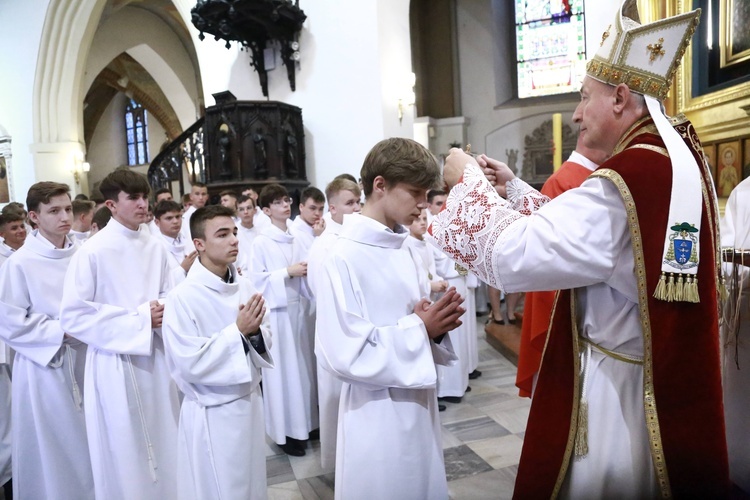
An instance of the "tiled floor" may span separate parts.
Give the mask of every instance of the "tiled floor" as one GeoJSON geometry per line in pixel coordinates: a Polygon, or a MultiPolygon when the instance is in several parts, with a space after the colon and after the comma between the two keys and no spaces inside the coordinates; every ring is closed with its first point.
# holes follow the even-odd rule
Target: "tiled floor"
{"type": "MultiPolygon", "coordinates": [[[[456,500],[511,498],[530,404],[530,399],[518,397],[515,385],[516,368],[484,340],[485,335],[483,322],[477,321],[481,378],[469,382],[472,389],[459,404],[446,403],[447,410],[440,413],[442,424],[444,454],[451,498],[456,500]]],[[[321,468],[319,443],[313,441],[309,446],[305,457],[291,457],[286,455],[274,444],[267,445],[267,461],[268,491],[270,500],[333,499],[334,474],[321,468]]]]}

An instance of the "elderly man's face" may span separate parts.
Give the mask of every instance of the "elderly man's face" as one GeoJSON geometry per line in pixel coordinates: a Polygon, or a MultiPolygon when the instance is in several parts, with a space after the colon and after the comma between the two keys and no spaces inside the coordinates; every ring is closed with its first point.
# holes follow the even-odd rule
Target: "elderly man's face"
{"type": "Polygon", "coordinates": [[[589,148],[602,150],[610,154],[619,139],[613,131],[613,125],[616,118],[613,108],[615,102],[613,94],[615,88],[586,76],[581,89],[581,99],[573,115],[573,121],[580,125],[580,131],[583,145],[589,148]]]}

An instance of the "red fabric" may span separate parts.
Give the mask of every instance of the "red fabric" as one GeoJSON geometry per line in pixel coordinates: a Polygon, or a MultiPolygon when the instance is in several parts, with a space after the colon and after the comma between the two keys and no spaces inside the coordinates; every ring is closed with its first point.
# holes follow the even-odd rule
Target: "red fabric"
{"type": "MultiPolygon", "coordinates": [[[[519,397],[531,397],[534,376],[538,371],[550,322],[555,293],[553,290],[546,292],[528,292],[525,296],[516,385],[519,389],[519,397]]],[[[541,193],[552,199],[566,191],[580,186],[587,177],[591,174],[591,170],[577,163],[571,161],[567,161],[561,165],[560,169],[550,176],[541,189],[541,193]]]]}
{"type": "MultiPolygon", "coordinates": [[[[722,498],[727,496],[729,481],[721,389],[715,255],[712,234],[718,221],[713,206],[705,207],[701,223],[699,272],[698,277],[700,304],[656,300],[652,296],[661,272],[661,261],[670,200],[664,194],[671,191],[671,165],[668,158],[646,149],[630,149],[614,156],[600,167],[615,170],[623,177],[634,198],[642,236],[652,337],[654,393],[666,468],[673,498],[722,498]]],[[[532,405],[514,493],[515,498],[550,498],[563,462],[572,458],[565,453],[571,422],[575,378],[569,292],[563,292],[559,298],[532,405]]],[[[659,136],[642,129],[654,125],[648,118],[625,139],[626,146],[637,143],[664,146],[659,136]]],[[[698,141],[691,124],[675,127],[686,137],[691,136],[697,145],[698,141]]],[[[707,187],[711,180],[704,177],[707,187]]]]}

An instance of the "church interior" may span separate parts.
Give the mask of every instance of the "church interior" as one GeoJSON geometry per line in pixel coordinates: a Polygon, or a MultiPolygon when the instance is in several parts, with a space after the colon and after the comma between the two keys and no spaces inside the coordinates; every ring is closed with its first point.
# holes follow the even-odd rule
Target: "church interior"
{"type": "MultiPolygon", "coordinates": [[[[0,0],[0,154],[0,205],[24,200],[30,186],[42,180],[69,184],[72,195],[96,196],[102,179],[118,168],[146,174],[153,190],[167,187],[178,200],[196,182],[206,183],[213,204],[221,191],[281,183],[295,200],[308,185],[323,189],[336,176],[345,172],[358,178],[363,159],[374,143],[389,137],[411,138],[427,147],[441,162],[453,146],[499,159],[531,186],[539,189],[576,147],[579,126],[573,120],[586,63],[604,41],[602,36],[620,2],[615,0],[360,0],[350,2],[287,0],[0,0]]],[[[721,214],[733,189],[750,173],[750,0],[637,0],[642,22],[651,22],[701,7],[700,24],[676,74],[664,107],[669,115],[684,114],[695,126],[712,173],[721,214]]],[[[515,324],[495,322],[479,311],[476,320],[481,378],[470,381],[471,391],[440,414],[446,470],[452,499],[511,498],[531,401],[517,396],[516,369],[523,316],[523,300],[507,319],[518,319],[515,324]]],[[[334,472],[322,468],[316,450],[303,457],[288,456],[270,441],[266,450],[269,499],[333,498],[334,472]]]]}

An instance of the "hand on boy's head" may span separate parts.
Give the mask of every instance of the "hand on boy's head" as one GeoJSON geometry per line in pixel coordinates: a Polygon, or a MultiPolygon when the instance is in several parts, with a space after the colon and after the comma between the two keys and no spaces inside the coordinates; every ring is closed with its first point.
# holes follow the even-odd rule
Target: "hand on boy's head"
{"type": "Polygon", "coordinates": [[[464,314],[465,309],[461,307],[464,299],[461,295],[457,293],[455,287],[451,287],[440,299],[431,304],[427,299],[423,299],[415,306],[414,313],[418,315],[423,322],[430,338],[434,338],[456,328],[462,324],[459,318],[464,314]]]}
{"type": "Polygon", "coordinates": [[[456,185],[463,175],[466,165],[469,164],[478,165],[476,160],[474,158],[458,148],[452,148],[449,153],[448,157],[446,158],[443,172],[443,176],[445,183],[449,189],[456,185]]]}
{"type": "Polygon", "coordinates": [[[164,305],[159,303],[156,299],[150,302],[151,324],[151,328],[158,328],[162,326],[162,322],[164,311],[164,305]]]}
{"type": "Polygon", "coordinates": [[[237,327],[242,334],[248,336],[257,332],[260,327],[265,311],[265,302],[263,298],[260,294],[256,293],[250,298],[246,304],[241,304],[239,310],[236,322],[237,327]]]}
{"type": "Polygon", "coordinates": [[[316,237],[321,235],[324,231],[326,227],[325,221],[322,217],[314,223],[312,227],[313,227],[313,232],[316,237]]]}

